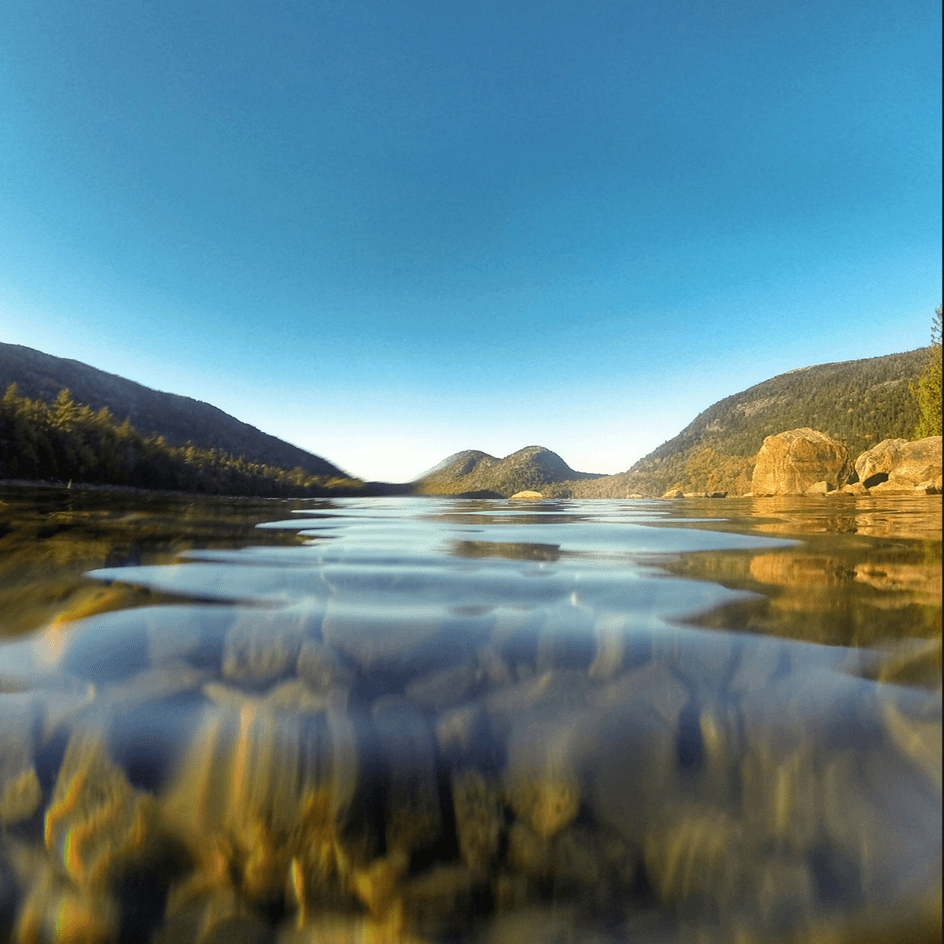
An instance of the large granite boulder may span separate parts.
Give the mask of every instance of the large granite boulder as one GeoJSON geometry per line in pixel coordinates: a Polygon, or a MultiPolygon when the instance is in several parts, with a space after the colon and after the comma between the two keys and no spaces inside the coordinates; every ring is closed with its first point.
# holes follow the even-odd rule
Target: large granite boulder
{"type": "Polygon", "coordinates": [[[921,491],[941,493],[941,436],[930,436],[926,439],[920,439],[915,442],[906,443],[901,448],[900,460],[888,474],[888,486],[895,488],[911,488],[921,491]]]}
{"type": "Polygon", "coordinates": [[[866,487],[902,491],[918,490],[940,492],[942,481],[942,436],[935,436],[912,442],[901,439],[885,440],[861,455],[856,461],[856,469],[860,480],[866,487]]]}
{"type": "Polygon", "coordinates": [[[766,437],[755,461],[751,491],[754,496],[773,495],[804,494],[820,482],[825,482],[834,487],[845,483],[848,472],[848,455],[844,444],[823,433],[809,428],[799,428],[766,437]]]}
{"type": "Polygon", "coordinates": [[[855,461],[855,468],[859,481],[867,488],[886,480],[893,469],[902,461],[902,448],[909,445],[908,440],[901,438],[896,439],[885,439],[870,449],[862,453],[855,461]]]}

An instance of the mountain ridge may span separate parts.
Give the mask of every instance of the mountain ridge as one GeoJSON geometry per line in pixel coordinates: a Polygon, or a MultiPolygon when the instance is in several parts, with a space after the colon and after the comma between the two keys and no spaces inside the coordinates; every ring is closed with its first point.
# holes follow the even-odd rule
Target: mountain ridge
{"type": "Polygon", "coordinates": [[[28,347],[0,342],[0,394],[15,382],[20,396],[52,402],[62,389],[68,389],[75,400],[97,411],[106,406],[119,419],[127,418],[143,435],[161,435],[171,445],[182,446],[190,442],[203,448],[219,450],[251,461],[289,469],[299,467],[314,475],[346,477],[347,473],[327,460],[266,433],[208,403],[178,394],[163,392],[72,359],[57,357],[28,347]]]}

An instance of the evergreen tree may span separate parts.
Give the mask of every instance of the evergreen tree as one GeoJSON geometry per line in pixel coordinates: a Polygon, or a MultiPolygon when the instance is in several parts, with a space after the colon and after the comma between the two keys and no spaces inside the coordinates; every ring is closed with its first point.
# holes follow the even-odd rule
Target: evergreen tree
{"type": "Polygon", "coordinates": [[[52,407],[52,418],[54,426],[65,429],[71,429],[80,419],[79,407],[74,403],[69,388],[63,388],[58,395],[52,407]]]}
{"type": "Polygon", "coordinates": [[[927,365],[916,383],[911,384],[911,392],[918,404],[921,414],[920,419],[914,433],[916,439],[942,435],[942,306],[936,309],[932,322],[931,343],[927,365]]]}

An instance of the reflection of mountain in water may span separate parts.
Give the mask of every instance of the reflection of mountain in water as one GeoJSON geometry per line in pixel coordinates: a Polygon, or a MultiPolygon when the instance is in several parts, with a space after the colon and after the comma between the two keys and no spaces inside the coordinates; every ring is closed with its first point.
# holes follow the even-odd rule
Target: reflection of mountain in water
{"type": "Polygon", "coordinates": [[[493,557],[515,560],[532,560],[555,561],[559,559],[561,555],[560,545],[525,543],[499,542],[482,541],[457,541],[450,552],[459,557],[470,557],[474,558],[493,557]]]}
{"type": "MultiPolygon", "coordinates": [[[[942,582],[940,529],[941,508],[939,499],[864,500],[847,505],[842,511],[821,501],[778,499],[753,500],[750,504],[756,515],[753,531],[803,540],[796,548],[750,554],[719,553],[686,555],[668,565],[672,573],[720,582],[728,586],[762,593],[762,598],[724,608],[699,619],[699,624],[782,636],[832,645],[868,646],[894,644],[898,639],[940,636],[942,582]]],[[[742,528],[752,519],[740,518],[742,528]]],[[[707,526],[726,526],[722,517],[717,524],[707,526]]],[[[698,502],[690,512],[697,514],[698,502]]]]}
{"type": "Polygon", "coordinates": [[[97,567],[171,563],[192,548],[232,548],[251,543],[259,545],[299,544],[296,535],[257,529],[254,521],[271,513],[271,502],[214,498],[42,488],[0,487],[0,505],[5,515],[5,528],[0,535],[0,640],[61,618],[73,620],[102,611],[155,602],[155,592],[118,586],[107,588],[83,575],[97,567]]]}

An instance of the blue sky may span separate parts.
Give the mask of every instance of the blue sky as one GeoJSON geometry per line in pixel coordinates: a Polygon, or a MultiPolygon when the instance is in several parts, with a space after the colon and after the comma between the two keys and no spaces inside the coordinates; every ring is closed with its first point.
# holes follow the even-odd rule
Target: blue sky
{"type": "Polygon", "coordinates": [[[83,361],[151,386],[202,399],[366,478],[403,481],[465,447],[503,455],[530,444],[547,445],[580,471],[623,472],[716,400],[798,366],[911,350],[928,343],[932,311],[941,301],[941,10],[937,0],[647,0],[512,0],[451,3],[428,0],[184,0],[6,0],[0,7],[0,339],[83,361]]]}

